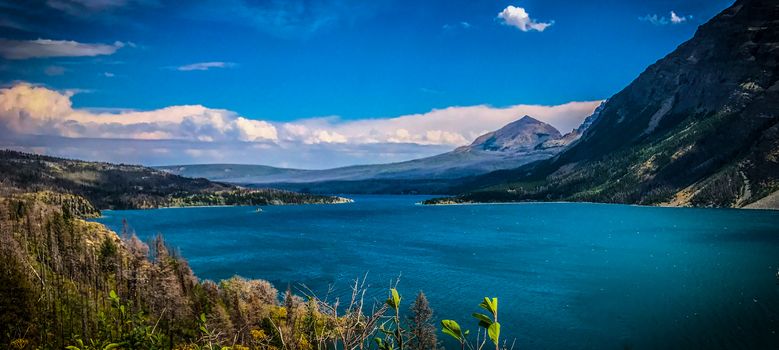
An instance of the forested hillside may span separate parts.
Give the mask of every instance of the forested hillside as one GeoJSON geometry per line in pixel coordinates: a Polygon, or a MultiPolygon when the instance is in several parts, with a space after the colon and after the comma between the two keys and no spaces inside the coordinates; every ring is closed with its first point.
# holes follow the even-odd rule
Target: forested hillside
{"type": "Polygon", "coordinates": [[[233,185],[218,183],[203,179],[192,179],[141,166],[72,160],[5,150],[0,150],[0,194],[23,193],[31,193],[43,191],[74,194],[86,198],[96,209],[133,209],[175,206],[220,205],[306,204],[311,203],[340,203],[347,200],[338,197],[304,194],[272,189],[246,189],[233,185]]]}
{"type": "MultiPolygon", "coordinates": [[[[693,38],[650,67],[628,86],[605,103],[599,117],[570,148],[553,158],[508,171],[498,171],[475,179],[455,189],[464,195],[454,198],[431,201],[431,203],[547,200],[586,201],[684,206],[745,207],[779,191],[779,40],[779,4],[772,0],[740,0],[699,28],[693,38]]],[[[767,205],[777,201],[761,201],[767,205]]]]}

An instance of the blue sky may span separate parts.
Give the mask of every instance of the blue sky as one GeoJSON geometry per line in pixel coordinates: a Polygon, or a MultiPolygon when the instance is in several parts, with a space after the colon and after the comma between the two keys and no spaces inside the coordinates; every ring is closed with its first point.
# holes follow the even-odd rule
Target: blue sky
{"type": "MultiPolygon", "coordinates": [[[[142,139],[212,142],[262,142],[272,149],[284,142],[301,144],[300,152],[347,146],[360,150],[358,144],[396,143],[409,151],[380,158],[368,152],[355,157],[342,150],[333,151],[328,161],[284,158],[284,146],[261,158],[199,157],[185,154],[186,149],[171,150],[166,157],[123,156],[73,151],[73,155],[106,160],[157,163],[235,161],[314,168],[355,163],[400,160],[432,154],[471,140],[479,133],[500,126],[507,118],[485,117],[484,129],[459,130],[456,126],[467,114],[439,118],[440,128],[420,128],[418,132],[451,132],[453,137],[414,136],[416,125],[432,111],[455,107],[478,106],[501,110],[519,105],[559,106],[574,101],[600,101],[619,91],[652,63],[692,36],[696,27],[730,5],[732,1],[540,1],[362,1],[340,0],[306,1],[202,1],[190,6],[162,0],[50,0],[21,3],[0,1],[0,79],[7,88],[22,84],[60,93],[72,103],[72,110],[93,112],[150,111],[185,105],[199,105],[249,120],[263,121],[251,130],[270,125],[278,129],[276,137],[245,137],[198,140],[194,133],[153,137],[148,131],[142,139]],[[385,120],[410,115],[417,116],[416,124],[387,131],[365,119],[385,120]],[[411,132],[410,138],[371,137],[353,137],[343,130],[345,123],[356,136],[411,132]],[[307,126],[306,133],[285,132],[284,122],[307,126]],[[329,134],[311,139],[318,130],[329,134]]],[[[135,138],[130,133],[89,133],[31,130],[19,133],[75,138],[135,138]]],[[[576,122],[558,122],[553,124],[564,132],[576,122]]],[[[67,141],[77,149],[78,140],[67,141]]],[[[32,148],[17,142],[13,146],[32,148]]]]}

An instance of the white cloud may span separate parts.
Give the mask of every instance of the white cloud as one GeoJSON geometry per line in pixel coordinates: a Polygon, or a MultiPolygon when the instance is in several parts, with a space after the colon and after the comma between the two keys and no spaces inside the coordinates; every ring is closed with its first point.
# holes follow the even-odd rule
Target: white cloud
{"type": "Polygon", "coordinates": [[[125,43],[117,41],[112,44],[100,44],[80,43],[75,41],[42,39],[32,40],[22,40],[0,39],[0,56],[7,59],[16,60],[20,60],[34,58],[59,57],[78,57],[106,55],[114,54],[117,50],[125,46],[135,46],[131,43],[125,43]]]}
{"type": "MultiPolygon", "coordinates": [[[[447,145],[454,147],[467,144],[483,133],[497,129],[528,114],[554,126],[564,132],[569,131],[576,127],[599,105],[600,101],[575,102],[554,106],[532,105],[518,105],[500,108],[483,105],[438,109],[426,113],[406,115],[393,118],[384,118],[343,121],[336,117],[305,119],[282,124],[279,129],[281,140],[316,140],[311,143],[329,142],[326,136],[335,133],[345,138],[347,143],[356,144],[383,143],[412,143],[424,145],[447,145]],[[330,133],[326,135],[323,131],[330,133]]],[[[337,140],[344,141],[339,136],[337,140]]]]}
{"type": "Polygon", "coordinates": [[[306,144],[334,143],[347,143],[348,139],[344,136],[335,131],[321,130],[316,130],[302,141],[306,144]]]}
{"type": "Polygon", "coordinates": [[[659,26],[671,24],[680,24],[694,17],[692,15],[682,16],[678,15],[675,11],[670,11],[670,16],[668,17],[655,14],[648,14],[639,18],[640,21],[644,21],[659,26]]]}
{"type": "Polygon", "coordinates": [[[235,118],[235,125],[237,126],[239,133],[238,140],[253,142],[269,140],[277,140],[278,137],[276,128],[267,122],[248,119],[241,117],[235,118]]]}
{"type": "Polygon", "coordinates": [[[545,29],[554,24],[554,21],[544,22],[539,22],[531,18],[530,16],[524,8],[509,5],[498,14],[497,17],[502,20],[503,24],[515,27],[524,32],[534,31],[543,32],[545,29]]]}
{"type": "Polygon", "coordinates": [[[462,21],[456,24],[443,24],[442,28],[447,31],[452,30],[458,28],[466,29],[470,29],[473,25],[470,23],[466,21],[462,21]]]}
{"type": "Polygon", "coordinates": [[[276,141],[276,128],[268,122],[245,119],[231,111],[208,108],[198,105],[173,106],[151,111],[139,111],[101,112],[72,108],[71,99],[73,92],[61,92],[25,83],[20,83],[10,88],[0,89],[0,125],[13,132],[20,134],[52,135],[79,138],[105,138],[194,140],[199,141],[235,140],[244,141],[276,141]]]}
{"type": "Polygon", "coordinates": [[[647,14],[647,15],[640,17],[639,18],[640,21],[643,21],[651,23],[655,25],[663,25],[668,24],[668,22],[667,18],[658,16],[657,14],[653,14],[651,15],[647,14]]]}
{"type": "Polygon", "coordinates": [[[672,23],[677,24],[681,23],[687,20],[687,18],[685,17],[680,17],[673,11],[671,11],[670,14],[671,15],[670,19],[672,23]]]}
{"type": "MultiPolygon", "coordinates": [[[[602,101],[574,102],[554,106],[534,105],[517,105],[499,108],[486,105],[452,107],[390,118],[343,120],[337,117],[308,118],[289,122],[272,122],[247,118],[229,110],[208,108],[201,105],[172,106],[150,111],[140,111],[121,109],[72,108],[71,98],[77,91],[59,91],[26,83],[18,83],[11,87],[0,89],[0,142],[4,135],[41,135],[45,138],[64,137],[74,140],[115,139],[163,142],[187,142],[187,149],[215,147],[245,149],[241,144],[263,146],[263,156],[281,160],[283,154],[271,155],[267,152],[281,152],[298,161],[289,164],[317,163],[323,160],[307,157],[323,149],[343,161],[377,162],[378,153],[389,152],[386,160],[395,161],[412,159],[467,144],[483,133],[495,130],[528,114],[556,127],[562,132],[567,132],[578,126],[602,101]],[[338,156],[338,150],[350,153],[338,156]],[[404,150],[393,154],[389,149],[404,150]]],[[[173,158],[184,150],[179,149],[179,153],[165,155],[173,158]]]]}
{"type": "Polygon", "coordinates": [[[115,77],[115,74],[110,72],[104,72],[103,75],[104,77],[111,78],[115,77]]]}
{"type": "Polygon", "coordinates": [[[212,61],[214,62],[204,62],[194,63],[176,67],[177,70],[182,71],[204,71],[208,70],[212,68],[229,68],[235,66],[235,64],[231,62],[212,61]]]}

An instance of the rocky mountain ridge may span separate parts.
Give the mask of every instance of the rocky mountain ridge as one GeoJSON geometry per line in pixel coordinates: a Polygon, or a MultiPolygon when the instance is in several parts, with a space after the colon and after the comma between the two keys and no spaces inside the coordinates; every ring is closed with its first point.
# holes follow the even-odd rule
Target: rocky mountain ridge
{"type": "Polygon", "coordinates": [[[192,177],[202,177],[217,181],[246,184],[257,184],[297,190],[305,189],[317,192],[336,193],[383,193],[396,189],[401,191],[389,193],[423,192],[430,193],[449,186],[448,182],[497,170],[514,168],[528,163],[553,157],[580,136],[578,129],[564,135],[552,126],[527,115],[497,130],[480,136],[469,145],[459,147],[452,151],[434,156],[397,163],[354,166],[321,170],[284,169],[258,165],[238,165],[228,164],[167,166],[158,168],[171,173],[192,177]],[[409,180],[399,187],[391,182],[409,180]],[[436,183],[432,188],[430,182],[436,183]]]}
{"type": "Polygon", "coordinates": [[[478,177],[458,186],[456,190],[465,194],[445,201],[488,201],[567,200],[685,206],[745,207],[779,191],[779,0],[740,0],[700,27],[694,37],[651,66],[634,81],[604,104],[596,121],[569,148],[552,158],[512,170],[500,171],[478,177]]]}

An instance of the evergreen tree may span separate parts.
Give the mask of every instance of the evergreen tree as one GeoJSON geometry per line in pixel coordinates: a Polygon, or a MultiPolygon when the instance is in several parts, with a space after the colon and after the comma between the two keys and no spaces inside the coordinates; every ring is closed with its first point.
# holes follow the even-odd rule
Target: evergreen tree
{"type": "Polygon", "coordinates": [[[435,325],[433,323],[433,312],[424,293],[420,290],[416,299],[410,308],[410,314],[408,318],[409,327],[412,337],[409,344],[411,350],[435,350],[439,348],[439,342],[437,338],[435,325]]]}

